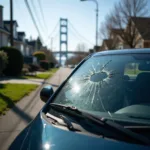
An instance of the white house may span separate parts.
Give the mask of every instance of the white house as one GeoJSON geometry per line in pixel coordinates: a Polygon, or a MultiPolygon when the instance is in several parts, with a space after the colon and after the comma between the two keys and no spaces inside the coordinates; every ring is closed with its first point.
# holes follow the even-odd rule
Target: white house
{"type": "Polygon", "coordinates": [[[3,6],[0,5],[0,47],[7,46],[8,46],[9,42],[7,41],[9,41],[9,37],[10,35],[9,30],[5,27],[3,19],[3,6]]]}

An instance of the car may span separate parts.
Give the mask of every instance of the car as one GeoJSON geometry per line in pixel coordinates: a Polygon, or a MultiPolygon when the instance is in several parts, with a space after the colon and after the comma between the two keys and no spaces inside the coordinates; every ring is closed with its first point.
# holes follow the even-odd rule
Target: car
{"type": "Polygon", "coordinates": [[[70,67],[71,69],[75,68],[75,65],[71,65],[70,67]]]}
{"type": "Polygon", "coordinates": [[[56,63],[55,68],[59,68],[60,66],[61,65],[57,64],[56,63]]]}
{"type": "Polygon", "coordinates": [[[95,53],[85,58],[72,72],[66,80],[62,83],[55,93],[50,85],[45,87],[41,90],[40,97],[46,104],[31,123],[26,127],[14,141],[9,148],[11,150],[42,150],[40,149],[47,150],[117,150],[121,149],[128,150],[146,150],[150,149],[150,49],[135,49],[129,50],[114,50],[95,53]]]}

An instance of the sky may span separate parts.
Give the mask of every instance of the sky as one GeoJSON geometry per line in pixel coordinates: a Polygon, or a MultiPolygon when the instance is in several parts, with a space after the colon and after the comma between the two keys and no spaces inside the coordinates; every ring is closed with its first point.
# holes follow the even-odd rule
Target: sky
{"type": "MultiPolygon", "coordinates": [[[[88,49],[93,47],[95,43],[95,10],[96,8],[94,3],[90,1],[82,2],[79,0],[28,0],[30,6],[35,18],[39,29],[45,44],[49,47],[52,47],[54,51],[59,50],[59,19],[62,18],[67,18],[69,23],[68,26],[68,50],[76,50],[77,45],[80,43],[84,43],[86,44],[88,49]],[[43,12],[45,20],[45,23],[44,23],[41,11],[39,4],[40,1],[43,12]],[[55,26],[57,28],[54,30],[55,26]],[[54,31],[53,33],[51,32],[54,31]]],[[[14,20],[17,20],[19,27],[18,26],[18,31],[24,31],[26,34],[26,38],[31,39],[35,39],[38,35],[38,33],[34,25],[30,15],[26,6],[24,0],[13,0],[14,12],[14,20]]],[[[99,4],[99,28],[105,17],[113,7],[115,3],[116,2],[120,0],[97,0],[99,4]]],[[[10,12],[9,8],[10,6],[9,4],[10,0],[0,0],[0,5],[3,5],[4,9],[4,15],[3,13],[4,20],[6,20],[10,19],[10,12]]],[[[99,37],[99,44],[101,43],[101,39],[99,37]]]]}

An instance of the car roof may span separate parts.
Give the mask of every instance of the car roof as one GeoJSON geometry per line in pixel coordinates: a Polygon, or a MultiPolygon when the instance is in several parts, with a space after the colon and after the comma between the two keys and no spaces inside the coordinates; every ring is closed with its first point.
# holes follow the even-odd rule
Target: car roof
{"type": "Polygon", "coordinates": [[[92,57],[96,56],[107,55],[116,55],[131,54],[145,54],[150,53],[150,48],[146,48],[142,49],[129,49],[115,50],[110,50],[99,52],[93,54],[92,57]]]}

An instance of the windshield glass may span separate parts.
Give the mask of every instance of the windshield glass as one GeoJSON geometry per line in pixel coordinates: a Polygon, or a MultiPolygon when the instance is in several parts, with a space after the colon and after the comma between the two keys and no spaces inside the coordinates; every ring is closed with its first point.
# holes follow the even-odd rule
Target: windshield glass
{"type": "Polygon", "coordinates": [[[56,97],[54,102],[59,104],[75,106],[80,109],[85,110],[96,115],[103,117],[108,117],[120,119],[125,119],[131,121],[137,120],[141,122],[144,121],[150,122],[150,96],[149,92],[150,86],[150,55],[146,54],[135,54],[131,55],[113,55],[99,56],[95,56],[89,59],[75,72],[64,86],[56,97]]]}

